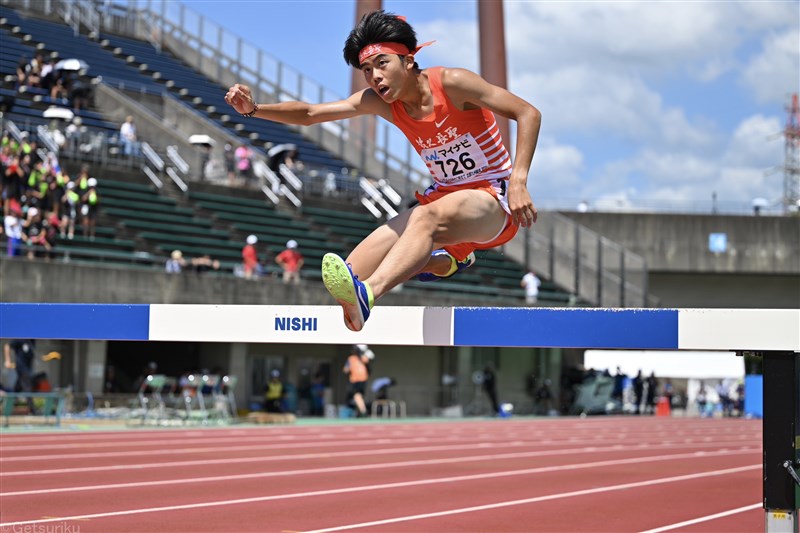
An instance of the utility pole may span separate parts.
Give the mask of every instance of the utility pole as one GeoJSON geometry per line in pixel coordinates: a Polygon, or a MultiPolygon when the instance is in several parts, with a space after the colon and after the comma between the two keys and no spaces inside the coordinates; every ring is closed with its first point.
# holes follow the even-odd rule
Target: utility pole
{"type": "Polygon", "coordinates": [[[791,98],[791,102],[786,108],[788,115],[784,132],[785,142],[784,183],[783,201],[784,211],[800,209],[800,106],[798,102],[798,94],[794,93],[791,98]]]}

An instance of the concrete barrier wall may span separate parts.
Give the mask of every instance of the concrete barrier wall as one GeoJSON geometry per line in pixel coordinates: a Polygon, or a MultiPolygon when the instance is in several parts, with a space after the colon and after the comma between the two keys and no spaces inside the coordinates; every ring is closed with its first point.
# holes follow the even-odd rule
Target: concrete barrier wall
{"type": "Polygon", "coordinates": [[[645,258],[651,271],[707,273],[767,273],[800,274],[800,217],[698,215],[670,214],[582,213],[564,212],[563,214],[645,258]],[[720,253],[709,252],[709,235],[713,233],[725,233],[727,237],[727,251],[720,253]]]}

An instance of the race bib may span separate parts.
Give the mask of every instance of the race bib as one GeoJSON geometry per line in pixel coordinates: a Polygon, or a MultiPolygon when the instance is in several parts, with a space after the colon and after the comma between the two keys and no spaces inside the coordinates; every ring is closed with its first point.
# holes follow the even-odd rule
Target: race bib
{"type": "Polygon", "coordinates": [[[445,185],[449,185],[467,181],[487,170],[488,162],[483,151],[470,133],[467,133],[446,144],[422,150],[421,155],[436,181],[445,185]]]}

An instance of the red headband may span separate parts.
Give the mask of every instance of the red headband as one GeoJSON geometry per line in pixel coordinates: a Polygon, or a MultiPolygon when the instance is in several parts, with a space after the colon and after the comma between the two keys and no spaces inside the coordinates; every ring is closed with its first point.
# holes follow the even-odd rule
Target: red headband
{"type": "MultiPolygon", "coordinates": [[[[371,43],[360,50],[359,55],[359,63],[362,63],[366,59],[377,54],[385,53],[403,55],[407,55],[412,52],[403,44],[394,42],[371,43]]],[[[420,45],[414,49],[413,54],[415,54],[422,48],[432,44],[436,41],[430,41],[420,45]]]]}

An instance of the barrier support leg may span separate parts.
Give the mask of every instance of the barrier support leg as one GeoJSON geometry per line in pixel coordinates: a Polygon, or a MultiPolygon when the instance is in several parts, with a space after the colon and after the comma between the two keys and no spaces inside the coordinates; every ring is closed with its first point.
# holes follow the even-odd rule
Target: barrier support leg
{"type": "Polygon", "coordinates": [[[798,533],[798,509],[800,505],[800,478],[798,474],[800,467],[800,457],[798,451],[800,440],[800,354],[793,352],[763,352],[763,406],[764,410],[763,429],[763,456],[765,527],[766,533],[798,533]]]}

